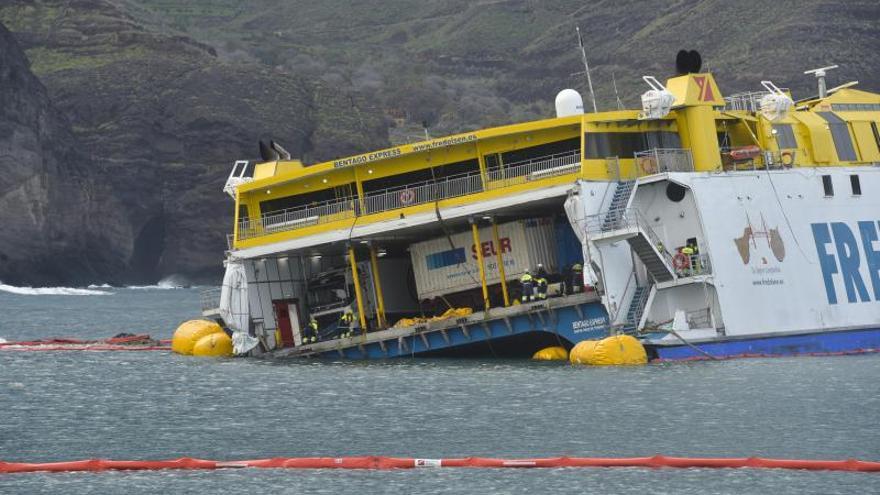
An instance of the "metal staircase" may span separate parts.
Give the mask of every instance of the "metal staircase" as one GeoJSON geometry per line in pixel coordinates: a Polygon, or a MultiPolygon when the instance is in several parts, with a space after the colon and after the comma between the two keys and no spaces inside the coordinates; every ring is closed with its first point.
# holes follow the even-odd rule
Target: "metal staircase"
{"type": "Polygon", "coordinates": [[[629,306],[623,326],[624,333],[633,333],[638,330],[638,326],[640,322],[650,291],[650,286],[638,286],[635,290],[629,306]]]}
{"type": "Polygon", "coordinates": [[[649,274],[658,282],[663,282],[673,280],[676,276],[670,262],[667,258],[667,254],[658,252],[658,242],[652,241],[647,233],[640,229],[637,235],[626,239],[630,246],[645,266],[649,274]]]}
{"type": "MultiPolygon", "coordinates": [[[[595,242],[607,241],[611,242],[623,240],[627,241],[632,249],[646,266],[649,274],[657,282],[673,281],[676,277],[670,254],[661,248],[660,240],[649,224],[635,208],[620,208],[599,214],[588,216],[585,223],[588,237],[595,242]]],[[[628,201],[627,194],[625,185],[620,195],[615,194],[615,199],[620,205],[624,200],[628,201]]]]}
{"type": "Polygon", "coordinates": [[[622,215],[625,211],[636,184],[636,180],[618,182],[607,212],[605,215],[602,226],[603,231],[613,230],[614,226],[618,223],[622,215]]]}

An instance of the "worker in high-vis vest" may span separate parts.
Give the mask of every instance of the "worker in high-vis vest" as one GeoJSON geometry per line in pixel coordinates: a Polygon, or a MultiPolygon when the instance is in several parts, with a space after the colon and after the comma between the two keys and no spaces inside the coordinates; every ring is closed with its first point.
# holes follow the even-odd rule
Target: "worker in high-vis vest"
{"type": "Polygon", "coordinates": [[[528,269],[523,273],[520,279],[522,295],[521,298],[522,302],[529,302],[533,300],[534,280],[528,269]]]}
{"type": "Polygon", "coordinates": [[[354,315],[350,310],[346,309],[341,315],[338,327],[339,331],[339,338],[349,338],[352,334],[352,328],[354,320],[354,315]]]}
{"type": "Polygon", "coordinates": [[[308,332],[303,341],[306,343],[312,343],[317,342],[318,338],[318,323],[314,317],[311,317],[308,326],[308,332]]]}
{"type": "Polygon", "coordinates": [[[692,272],[694,259],[694,250],[692,246],[688,244],[681,249],[681,253],[687,257],[687,263],[683,269],[682,268],[683,275],[689,276],[692,272]]]}
{"type": "Polygon", "coordinates": [[[697,246],[696,242],[689,244],[692,250],[691,259],[691,269],[694,274],[700,274],[702,271],[702,267],[700,258],[698,245],[697,246]]]}
{"type": "Polygon", "coordinates": [[[566,293],[569,295],[582,292],[583,290],[583,266],[579,262],[572,265],[569,275],[569,279],[566,285],[566,293]]]}
{"type": "Polygon", "coordinates": [[[545,300],[547,298],[548,282],[547,277],[547,273],[542,264],[539,263],[536,270],[535,283],[537,290],[537,299],[541,300],[545,300]]]}

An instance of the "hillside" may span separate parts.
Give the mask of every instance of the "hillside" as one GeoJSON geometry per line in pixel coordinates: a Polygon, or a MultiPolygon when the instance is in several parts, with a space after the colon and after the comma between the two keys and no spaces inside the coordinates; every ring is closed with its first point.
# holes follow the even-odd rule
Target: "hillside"
{"type": "Polygon", "coordinates": [[[674,53],[681,48],[698,49],[726,93],[760,89],[759,80],[769,78],[803,98],[815,91],[815,82],[802,71],[836,62],[842,68],[831,75],[831,84],[859,80],[864,88],[880,89],[880,38],[876,34],[880,5],[877,1],[782,0],[777,2],[708,0],[536,1],[531,0],[483,1],[442,0],[431,2],[368,0],[353,3],[339,0],[317,2],[265,0],[190,1],[183,5],[173,0],[126,0],[131,12],[143,21],[170,32],[184,32],[217,48],[221,57],[247,58],[309,77],[354,86],[384,110],[405,111],[413,125],[427,119],[436,134],[550,115],[555,94],[565,86],[585,90],[584,76],[571,76],[582,70],[574,26],[582,26],[600,108],[615,108],[612,79],[616,79],[623,104],[633,108],[645,89],[640,76],[651,73],[662,79],[672,73],[674,53]]]}
{"type": "MultiPolygon", "coordinates": [[[[698,49],[725,93],[758,89],[760,79],[770,79],[801,97],[812,94],[816,82],[802,71],[834,62],[842,66],[828,78],[831,86],[858,78],[863,88],[880,90],[880,38],[876,34],[880,4],[875,1],[780,0],[776,2],[705,0],[644,1],[502,0],[416,2],[411,0],[322,1],[242,0],[7,0],[0,4],[0,18],[21,45],[68,137],[48,140],[59,150],[58,168],[46,173],[52,178],[76,162],[92,185],[84,204],[70,192],[71,211],[88,212],[94,265],[92,281],[150,281],[173,273],[203,278],[218,274],[233,210],[220,189],[234,159],[255,157],[260,137],[273,137],[309,163],[421,137],[424,122],[433,136],[480,127],[552,116],[552,98],[564,86],[584,90],[581,61],[573,26],[582,26],[600,109],[614,108],[613,77],[625,106],[636,107],[644,87],[641,75],[671,76],[674,53],[681,48],[698,49]]],[[[10,221],[16,210],[0,210],[0,221],[10,221]]],[[[19,250],[0,239],[0,252],[19,250]]],[[[29,273],[29,265],[17,265],[19,273],[29,273]]],[[[0,281],[11,272],[0,269],[0,281]]]]}

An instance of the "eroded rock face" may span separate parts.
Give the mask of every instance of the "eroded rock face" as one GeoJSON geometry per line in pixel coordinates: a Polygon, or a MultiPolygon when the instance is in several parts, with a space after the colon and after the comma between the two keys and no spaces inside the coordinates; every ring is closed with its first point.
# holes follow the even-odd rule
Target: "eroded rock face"
{"type": "Polygon", "coordinates": [[[65,118],[51,103],[46,89],[30,70],[28,61],[19,45],[7,29],[0,24],[0,279],[5,283],[47,284],[73,281],[88,282],[101,272],[111,271],[122,266],[122,260],[102,249],[100,236],[89,234],[93,230],[100,230],[92,209],[93,198],[101,193],[101,188],[94,183],[65,118]]]}
{"type": "MultiPolygon", "coordinates": [[[[32,61],[33,75],[20,48],[2,51],[18,61],[12,65],[2,62],[4,76],[15,80],[13,91],[0,90],[4,106],[19,103],[13,114],[0,116],[19,132],[0,132],[0,146],[11,147],[0,158],[3,170],[20,168],[0,179],[0,219],[8,220],[23,236],[0,232],[0,252],[9,259],[0,263],[0,280],[39,284],[46,280],[30,276],[37,264],[43,265],[48,280],[123,283],[151,283],[172,273],[207,281],[220,276],[227,233],[232,231],[233,202],[220,191],[235,159],[255,158],[258,139],[273,137],[295,155],[324,159],[386,145],[387,129],[378,110],[352,109],[356,101],[337,90],[261,65],[220,62],[212,48],[185,37],[152,31],[137,23],[113,3],[102,0],[54,1],[7,0],[0,8],[0,20],[5,19],[32,61]]],[[[2,46],[15,44],[6,29],[2,46]]]]}

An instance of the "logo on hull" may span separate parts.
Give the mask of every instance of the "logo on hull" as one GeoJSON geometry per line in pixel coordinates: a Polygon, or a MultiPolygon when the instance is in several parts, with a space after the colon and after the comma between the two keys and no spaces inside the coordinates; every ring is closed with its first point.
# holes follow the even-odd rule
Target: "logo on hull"
{"type": "MultiPolygon", "coordinates": [[[[733,239],[744,265],[748,265],[751,260],[753,250],[757,250],[759,239],[762,244],[766,243],[775,259],[781,263],[785,257],[785,246],[778,228],[768,228],[762,214],[761,217],[761,228],[757,229],[753,226],[747,214],[747,225],[743,231],[743,235],[733,239]]],[[[768,262],[767,257],[761,256],[761,264],[766,265],[768,262]]]]}
{"type": "Polygon", "coordinates": [[[838,298],[835,285],[835,275],[839,276],[844,286],[848,303],[864,302],[873,301],[880,301],[880,249],[875,249],[873,245],[878,244],[878,229],[880,221],[857,221],[857,229],[861,242],[857,240],[856,233],[844,222],[814,223],[811,226],[823,279],[829,304],[838,304],[838,298]],[[863,264],[867,269],[869,284],[862,273],[863,264]],[[869,293],[869,285],[872,289],[869,293]]]}

